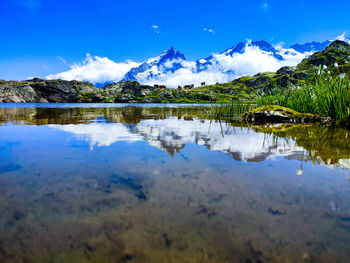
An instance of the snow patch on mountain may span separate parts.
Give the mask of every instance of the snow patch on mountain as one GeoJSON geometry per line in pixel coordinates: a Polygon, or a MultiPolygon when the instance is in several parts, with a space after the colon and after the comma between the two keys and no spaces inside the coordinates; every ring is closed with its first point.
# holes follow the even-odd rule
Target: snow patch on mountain
{"type": "Polygon", "coordinates": [[[214,84],[218,82],[227,82],[239,77],[249,75],[254,75],[260,72],[272,71],[276,71],[283,66],[294,66],[301,62],[304,58],[312,54],[311,52],[300,53],[292,49],[284,49],[281,45],[271,46],[266,41],[253,42],[249,41],[243,45],[240,43],[234,47],[218,54],[212,54],[210,57],[193,62],[189,61],[180,61],[181,67],[175,71],[161,71],[159,66],[156,71],[152,73],[147,72],[147,76],[153,75],[152,79],[139,74],[136,79],[140,82],[145,84],[152,85],[161,83],[170,87],[174,87],[192,84],[196,86],[203,82],[210,84],[214,84]]]}
{"type": "MultiPolygon", "coordinates": [[[[282,44],[272,45],[265,41],[248,41],[244,43],[242,42],[220,53],[214,53],[209,57],[200,59],[196,61],[187,61],[184,55],[172,47],[158,56],[149,59],[141,63],[131,61],[119,62],[115,62],[105,57],[92,56],[88,54],[85,60],[81,63],[72,65],[68,71],[47,76],[46,79],[57,79],[89,81],[100,87],[107,83],[129,80],[134,81],[149,85],[160,84],[173,88],[180,86],[192,84],[196,86],[203,82],[207,84],[214,84],[218,82],[229,82],[236,78],[243,76],[251,76],[260,72],[275,71],[284,66],[295,66],[305,58],[318,51],[320,51],[334,41],[330,40],[321,43],[317,42],[313,42],[302,44],[295,44],[288,48],[284,48],[282,44]]],[[[350,42],[344,35],[340,35],[345,41],[350,42]]]]}

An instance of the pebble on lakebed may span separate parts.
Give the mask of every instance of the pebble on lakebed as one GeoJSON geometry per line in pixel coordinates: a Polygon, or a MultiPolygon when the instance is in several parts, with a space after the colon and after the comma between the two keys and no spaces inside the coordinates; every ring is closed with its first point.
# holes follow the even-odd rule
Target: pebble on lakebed
{"type": "Polygon", "coordinates": [[[251,123],[314,123],[322,121],[321,116],[307,113],[300,113],[288,108],[280,106],[274,105],[268,105],[266,106],[262,106],[245,113],[243,116],[244,121],[251,123]]]}

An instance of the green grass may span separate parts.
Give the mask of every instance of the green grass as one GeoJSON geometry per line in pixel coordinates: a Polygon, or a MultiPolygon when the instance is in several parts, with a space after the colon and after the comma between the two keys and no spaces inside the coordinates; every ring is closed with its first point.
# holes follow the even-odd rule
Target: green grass
{"type": "Polygon", "coordinates": [[[290,108],[299,112],[317,114],[323,117],[330,117],[335,124],[350,127],[350,89],[349,91],[350,81],[349,77],[339,76],[333,76],[327,73],[323,73],[315,76],[314,80],[307,84],[304,84],[300,87],[294,90],[288,89],[289,90],[277,89],[275,90],[274,95],[267,96],[263,96],[257,99],[257,103],[259,106],[264,105],[278,105],[290,108]]]}
{"type": "Polygon", "coordinates": [[[244,113],[248,112],[255,108],[256,105],[246,103],[238,101],[234,101],[230,103],[211,104],[211,105],[208,112],[207,111],[207,116],[211,119],[213,119],[229,121],[235,118],[241,117],[244,113]]]}

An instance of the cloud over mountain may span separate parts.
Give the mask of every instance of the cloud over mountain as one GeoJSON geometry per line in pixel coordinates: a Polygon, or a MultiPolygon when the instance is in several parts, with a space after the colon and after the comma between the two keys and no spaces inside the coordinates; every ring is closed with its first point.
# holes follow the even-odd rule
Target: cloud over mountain
{"type": "Polygon", "coordinates": [[[89,54],[87,54],[85,60],[81,63],[72,65],[70,70],[60,73],[48,75],[46,78],[50,80],[51,79],[77,80],[82,81],[89,81],[93,83],[103,83],[111,81],[118,81],[122,79],[125,74],[133,68],[138,66],[140,64],[135,62],[129,61],[117,63],[105,57],[101,57],[95,56],[93,57],[89,54]]]}
{"type": "Polygon", "coordinates": [[[254,75],[260,72],[275,71],[284,66],[294,66],[301,62],[304,58],[316,51],[323,50],[329,41],[323,43],[313,42],[300,45],[297,44],[285,49],[282,44],[272,45],[265,41],[248,41],[245,43],[240,43],[220,53],[215,53],[207,58],[194,61],[187,61],[184,55],[173,48],[165,51],[158,56],[149,59],[142,63],[130,61],[118,63],[106,58],[88,55],[82,63],[72,65],[69,71],[64,72],[47,76],[48,79],[86,80],[96,84],[102,84],[108,82],[115,82],[123,80],[131,80],[150,85],[159,84],[163,84],[173,88],[182,85],[193,84],[198,85],[202,82],[209,84],[214,84],[218,82],[227,82],[239,77],[248,75],[249,76],[254,75]]]}

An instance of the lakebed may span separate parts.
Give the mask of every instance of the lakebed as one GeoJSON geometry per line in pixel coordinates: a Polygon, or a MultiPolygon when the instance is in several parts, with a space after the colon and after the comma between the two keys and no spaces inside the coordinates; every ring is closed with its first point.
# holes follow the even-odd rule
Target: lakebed
{"type": "Polygon", "coordinates": [[[210,105],[151,104],[1,104],[0,109],[0,190],[0,262],[262,262],[349,262],[350,254],[350,135],[348,130],[324,126],[295,124],[257,125],[207,119],[205,112],[210,105]]]}

